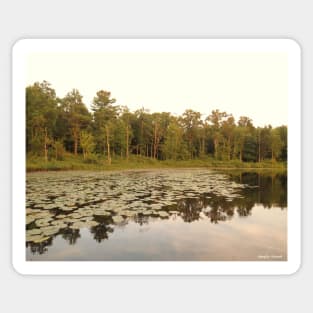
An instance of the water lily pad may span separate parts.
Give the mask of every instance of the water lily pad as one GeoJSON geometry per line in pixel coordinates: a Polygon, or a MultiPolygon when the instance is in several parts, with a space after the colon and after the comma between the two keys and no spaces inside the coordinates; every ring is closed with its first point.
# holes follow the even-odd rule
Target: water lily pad
{"type": "Polygon", "coordinates": [[[41,237],[35,240],[32,241],[35,243],[41,243],[50,239],[52,237],[46,236],[45,237],[41,237]]]}
{"type": "Polygon", "coordinates": [[[52,226],[48,227],[42,227],[41,229],[44,235],[46,236],[50,236],[58,233],[60,229],[60,227],[56,226],[52,226]]]}
{"type": "Polygon", "coordinates": [[[50,225],[49,221],[52,219],[48,218],[50,219],[39,219],[35,221],[36,226],[41,227],[49,226],[50,225]]]}
{"type": "Polygon", "coordinates": [[[92,216],[87,216],[82,218],[79,220],[86,221],[91,221],[95,218],[92,216]]]}
{"type": "Polygon", "coordinates": [[[35,218],[32,216],[27,216],[26,219],[26,225],[30,224],[35,221],[35,218]]]}
{"type": "Polygon", "coordinates": [[[42,238],[42,236],[40,235],[26,235],[26,242],[33,242],[37,240],[42,238]]]}
{"type": "Polygon", "coordinates": [[[99,225],[99,223],[95,221],[91,220],[93,221],[86,221],[86,225],[90,226],[88,227],[93,227],[99,225]]]}
{"type": "Polygon", "coordinates": [[[74,229],[78,229],[83,228],[89,226],[84,222],[79,221],[74,223],[68,228],[74,229]]]}
{"type": "Polygon", "coordinates": [[[27,236],[40,235],[42,232],[42,230],[37,228],[33,228],[35,229],[27,230],[26,235],[27,236]]]}
{"type": "Polygon", "coordinates": [[[165,211],[159,211],[158,213],[160,217],[167,217],[170,215],[165,211]]]}
{"type": "Polygon", "coordinates": [[[57,215],[55,218],[59,219],[63,219],[68,215],[61,214],[57,215]]]}
{"type": "Polygon", "coordinates": [[[122,216],[116,215],[118,216],[113,216],[112,218],[115,224],[116,223],[120,223],[124,221],[124,218],[122,216]]]}
{"type": "Polygon", "coordinates": [[[98,210],[94,210],[93,214],[96,216],[110,216],[111,214],[111,213],[105,210],[101,209],[96,209],[98,210]]]}

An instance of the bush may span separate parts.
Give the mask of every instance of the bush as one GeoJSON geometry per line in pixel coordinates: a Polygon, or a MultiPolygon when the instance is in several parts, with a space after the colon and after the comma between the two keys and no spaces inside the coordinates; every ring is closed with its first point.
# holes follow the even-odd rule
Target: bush
{"type": "Polygon", "coordinates": [[[98,164],[99,160],[97,155],[93,154],[88,154],[86,158],[82,161],[85,163],[88,164],[98,164]]]}

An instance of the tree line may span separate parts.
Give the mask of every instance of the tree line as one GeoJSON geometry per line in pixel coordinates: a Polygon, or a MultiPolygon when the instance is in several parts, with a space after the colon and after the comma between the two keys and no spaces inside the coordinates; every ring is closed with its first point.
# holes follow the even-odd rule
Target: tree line
{"type": "Polygon", "coordinates": [[[238,160],[244,162],[261,162],[265,160],[278,161],[287,161],[287,126],[273,127],[269,125],[262,127],[254,127],[252,119],[242,115],[237,122],[233,115],[217,110],[213,110],[210,115],[202,118],[201,113],[187,108],[181,116],[175,116],[168,112],[161,112],[151,113],[143,108],[137,110],[133,112],[126,106],[117,105],[115,100],[109,91],[101,90],[95,94],[90,112],[83,101],[83,97],[77,89],[73,89],[62,98],[57,97],[56,92],[46,80],[26,87],[26,151],[28,155],[42,156],[47,161],[51,159],[62,160],[67,152],[82,156],[85,161],[93,160],[97,156],[103,156],[110,165],[112,158],[119,157],[128,160],[131,155],[143,156],[159,160],[187,160],[211,157],[216,160],[238,160]]]}

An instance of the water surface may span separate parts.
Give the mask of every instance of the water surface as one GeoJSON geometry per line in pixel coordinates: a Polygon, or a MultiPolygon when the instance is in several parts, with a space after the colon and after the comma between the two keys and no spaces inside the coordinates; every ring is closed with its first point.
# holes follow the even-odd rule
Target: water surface
{"type": "Polygon", "coordinates": [[[256,173],[239,171],[235,172],[200,169],[164,169],[162,170],[143,170],[116,172],[55,172],[27,174],[26,233],[26,260],[90,260],[165,260],[169,261],[188,260],[209,260],[213,261],[236,260],[267,260],[286,261],[287,255],[287,175],[268,172],[256,173]]]}

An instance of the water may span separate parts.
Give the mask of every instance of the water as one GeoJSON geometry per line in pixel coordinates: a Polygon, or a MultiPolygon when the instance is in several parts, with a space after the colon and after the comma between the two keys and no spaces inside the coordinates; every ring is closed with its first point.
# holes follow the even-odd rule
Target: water
{"type": "Polygon", "coordinates": [[[203,169],[165,169],[163,170],[146,170],[115,172],[61,172],[33,173],[27,175],[26,260],[94,261],[98,260],[157,261],[200,260],[223,261],[232,260],[287,261],[287,174],[265,172],[259,173],[236,171],[215,171],[203,169]]]}

